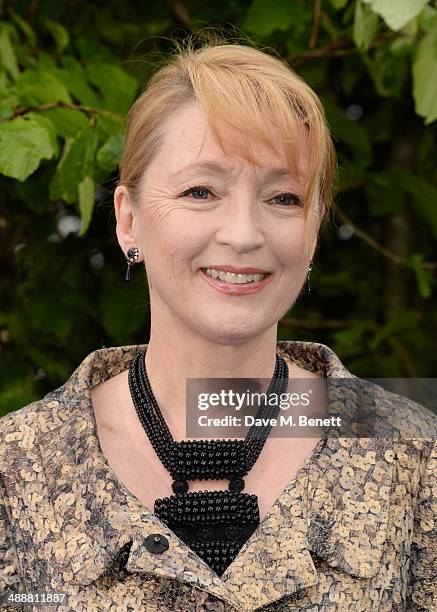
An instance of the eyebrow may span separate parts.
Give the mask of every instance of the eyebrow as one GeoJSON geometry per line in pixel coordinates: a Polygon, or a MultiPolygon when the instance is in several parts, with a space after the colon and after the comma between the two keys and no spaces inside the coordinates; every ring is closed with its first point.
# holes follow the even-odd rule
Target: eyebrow
{"type": "MultiPolygon", "coordinates": [[[[198,169],[203,169],[222,174],[227,174],[230,170],[225,166],[213,160],[206,160],[202,162],[195,162],[186,166],[170,175],[170,178],[176,178],[182,174],[191,170],[198,169]]],[[[269,168],[264,174],[265,178],[269,179],[282,177],[283,176],[293,176],[291,173],[289,168],[285,167],[279,167],[277,168],[269,168]]]]}

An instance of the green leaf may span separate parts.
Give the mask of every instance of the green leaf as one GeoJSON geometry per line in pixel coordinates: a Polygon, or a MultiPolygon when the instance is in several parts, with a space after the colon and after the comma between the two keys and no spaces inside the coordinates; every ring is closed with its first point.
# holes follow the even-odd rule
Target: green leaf
{"type": "Polygon", "coordinates": [[[110,136],[118,132],[122,133],[124,128],[125,121],[123,117],[118,117],[105,114],[100,114],[97,118],[96,125],[96,129],[98,133],[100,139],[103,143],[107,141],[110,136]]]}
{"type": "Polygon", "coordinates": [[[397,31],[404,27],[407,23],[418,15],[429,1],[427,0],[363,0],[365,3],[370,5],[372,10],[381,16],[390,29],[397,31]]]}
{"type": "Polygon", "coordinates": [[[104,108],[113,112],[124,114],[128,111],[135,97],[138,86],[137,79],[131,76],[117,66],[103,62],[93,62],[86,65],[86,71],[89,81],[101,91],[102,95],[102,104],[104,108]]]}
{"type": "Polygon", "coordinates": [[[25,35],[29,41],[30,45],[33,47],[37,47],[37,39],[34,31],[28,22],[24,20],[21,16],[9,8],[9,13],[12,17],[15,22],[25,35]]]}
{"type": "Polygon", "coordinates": [[[435,75],[437,74],[437,20],[433,26],[423,38],[420,42],[416,56],[414,60],[412,69],[413,85],[413,95],[415,103],[415,110],[418,115],[425,118],[425,125],[432,123],[437,117],[437,79],[435,75]]]}
{"type": "Polygon", "coordinates": [[[91,220],[94,203],[94,195],[95,187],[93,179],[86,175],[78,186],[79,206],[81,217],[81,226],[78,235],[81,236],[87,231],[91,220]]]}
{"type": "Polygon", "coordinates": [[[359,0],[357,0],[355,7],[354,23],[353,28],[353,39],[358,48],[364,51],[367,51],[378,30],[379,18],[377,14],[359,0]]]}
{"type": "Polygon", "coordinates": [[[377,349],[383,340],[393,334],[396,335],[407,330],[413,329],[417,327],[418,312],[405,310],[395,310],[390,313],[387,323],[377,332],[369,343],[369,347],[372,351],[377,349]]]}
{"type": "Polygon", "coordinates": [[[405,192],[402,188],[394,179],[390,172],[384,173],[380,172],[378,173],[372,173],[367,175],[366,186],[366,197],[372,217],[380,217],[390,215],[404,207],[406,198],[405,192]]]}
{"type": "Polygon", "coordinates": [[[421,265],[423,262],[423,254],[414,254],[410,256],[410,263],[413,268],[420,296],[425,299],[429,298],[432,294],[432,287],[435,283],[435,279],[429,270],[424,269],[421,265]]]}
{"type": "Polygon", "coordinates": [[[414,49],[416,45],[415,37],[407,35],[399,35],[390,42],[388,46],[389,50],[395,54],[403,55],[410,54],[414,49]]]}
{"type": "Polygon", "coordinates": [[[45,20],[44,24],[52,35],[59,53],[62,53],[64,49],[68,46],[70,38],[68,32],[63,25],[59,23],[52,20],[45,20]]]}
{"type": "Polygon", "coordinates": [[[87,116],[82,112],[78,110],[62,108],[55,108],[42,111],[39,114],[49,119],[55,127],[58,134],[65,138],[76,136],[80,131],[89,127],[89,122],[87,116]]]}
{"type": "Polygon", "coordinates": [[[348,118],[344,110],[338,107],[332,99],[327,97],[321,96],[328,120],[332,130],[334,138],[348,145],[352,152],[354,157],[353,162],[357,170],[361,170],[367,167],[371,161],[371,150],[368,133],[364,127],[356,121],[348,118]]]}
{"type": "Polygon", "coordinates": [[[338,10],[344,8],[348,2],[348,0],[330,0],[331,3],[334,8],[338,10]]]}
{"type": "Polygon", "coordinates": [[[417,37],[419,29],[419,17],[417,16],[407,23],[399,32],[400,35],[399,38],[394,38],[391,44],[396,44],[396,41],[401,41],[407,39],[411,42],[415,42],[415,38],[417,37]]]}
{"type": "Polygon", "coordinates": [[[48,103],[57,102],[72,103],[72,100],[65,86],[50,72],[39,70],[27,70],[21,73],[16,83],[17,96],[19,103],[25,106],[31,106],[48,103]]]}
{"type": "Polygon", "coordinates": [[[112,171],[117,168],[117,167],[121,152],[123,143],[123,134],[112,134],[105,143],[99,150],[96,157],[98,163],[101,168],[108,171],[112,171]]]}
{"type": "Polygon", "coordinates": [[[56,153],[53,141],[53,134],[43,122],[34,118],[22,117],[0,124],[0,172],[9,177],[23,181],[37,169],[42,159],[51,159],[56,153]]]}
{"type": "Polygon", "coordinates": [[[0,63],[4,66],[11,76],[14,81],[18,80],[19,73],[19,69],[16,57],[15,52],[11,43],[8,29],[5,24],[1,24],[0,33],[0,63]]]}
{"type": "Polygon", "coordinates": [[[329,36],[332,42],[336,41],[339,37],[339,24],[333,22],[325,12],[322,11],[320,21],[320,32],[326,32],[329,36]]]}
{"type": "Polygon", "coordinates": [[[2,98],[0,93],[0,121],[12,118],[14,114],[15,103],[15,99],[11,98],[2,98]]]}
{"type": "Polygon", "coordinates": [[[83,35],[75,37],[75,46],[79,51],[83,60],[85,60],[85,64],[95,61],[101,61],[110,63],[118,61],[118,59],[115,54],[111,53],[111,51],[99,41],[94,32],[90,31],[86,31],[83,35]]]}
{"type": "Polygon", "coordinates": [[[34,112],[30,112],[23,115],[23,118],[28,118],[34,121],[39,124],[46,129],[49,135],[54,157],[58,157],[60,152],[57,137],[57,133],[54,124],[46,117],[41,113],[34,112]]]}
{"type": "Polygon", "coordinates": [[[89,85],[85,71],[79,62],[73,56],[67,56],[62,58],[63,68],[56,68],[54,72],[59,80],[64,84],[72,95],[82,104],[93,107],[101,107],[101,102],[95,91],[89,85]]]}
{"type": "Polygon", "coordinates": [[[418,28],[424,32],[428,32],[433,27],[436,22],[437,18],[437,8],[427,5],[419,15],[417,18],[418,25],[417,23],[418,28]]]}
{"type": "Polygon", "coordinates": [[[53,335],[60,340],[64,340],[67,336],[71,329],[72,323],[72,313],[70,309],[66,308],[63,302],[62,288],[55,285],[48,285],[43,292],[33,292],[31,303],[27,304],[28,315],[35,329],[41,334],[48,334],[53,335]]]}
{"type": "Polygon", "coordinates": [[[44,51],[40,49],[37,52],[37,60],[35,68],[36,70],[54,73],[56,72],[57,66],[56,62],[53,56],[44,51]]]}
{"type": "Polygon", "coordinates": [[[400,98],[403,93],[403,89],[409,75],[409,68],[410,64],[409,55],[409,46],[396,49],[390,45],[386,45],[377,49],[371,58],[369,55],[364,58],[376,88],[377,93],[381,96],[400,98]]]}
{"type": "Polygon", "coordinates": [[[364,320],[352,327],[333,333],[332,335],[337,345],[337,351],[341,352],[344,355],[350,356],[358,354],[362,351],[364,346],[365,346],[368,329],[368,322],[364,320]]]}
{"type": "Polygon", "coordinates": [[[343,345],[353,345],[360,341],[367,328],[367,324],[363,321],[361,324],[353,327],[336,332],[332,334],[336,341],[337,342],[343,345]]]}
{"type": "Polygon", "coordinates": [[[9,88],[1,84],[0,87],[0,119],[7,119],[13,116],[16,104],[15,88],[9,88]]]}
{"type": "Polygon", "coordinates": [[[426,222],[434,238],[437,240],[437,188],[425,179],[405,170],[400,171],[393,171],[392,173],[394,184],[402,188],[411,195],[411,202],[417,215],[426,222]]]}
{"type": "Polygon", "coordinates": [[[293,25],[297,27],[306,27],[305,25],[311,18],[311,12],[302,7],[297,3],[293,3],[288,0],[254,0],[250,6],[243,24],[243,28],[262,36],[267,36],[276,30],[284,31],[289,29],[293,25]]]}
{"type": "Polygon", "coordinates": [[[63,153],[49,187],[51,200],[61,199],[70,204],[75,203],[78,198],[78,186],[86,176],[93,176],[94,162],[98,140],[96,131],[89,126],[78,133],[75,138],[68,138],[65,142],[63,153]]]}

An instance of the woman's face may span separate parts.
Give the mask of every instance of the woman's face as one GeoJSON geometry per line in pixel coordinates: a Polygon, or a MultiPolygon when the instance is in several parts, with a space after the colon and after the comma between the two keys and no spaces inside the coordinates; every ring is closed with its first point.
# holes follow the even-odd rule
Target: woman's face
{"type": "MultiPolygon", "coordinates": [[[[285,152],[280,157],[261,145],[254,146],[253,150],[260,165],[259,169],[241,157],[225,155],[205,122],[205,117],[197,103],[190,103],[175,112],[166,123],[164,143],[143,177],[140,199],[133,208],[136,245],[144,258],[149,286],[153,324],[186,326],[187,330],[219,343],[237,343],[254,338],[272,328],[289,309],[298,297],[306,278],[309,259],[303,260],[304,213],[298,197],[302,197],[304,176],[268,174],[274,169],[287,167],[285,152]],[[208,166],[205,162],[220,165],[221,169],[208,166]]],[[[308,152],[303,138],[299,157],[303,174],[308,152]]],[[[232,139],[235,132],[221,132],[232,139]]],[[[272,125],[271,135],[274,142],[275,131],[272,125]]]]}

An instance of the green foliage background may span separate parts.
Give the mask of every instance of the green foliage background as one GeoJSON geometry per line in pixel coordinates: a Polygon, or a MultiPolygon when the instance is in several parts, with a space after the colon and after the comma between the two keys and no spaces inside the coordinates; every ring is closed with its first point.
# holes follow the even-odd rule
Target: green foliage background
{"type": "Polygon", "coordinates": [[[136,267],[132,284],[124,283],[125,260],[116,240],[112,197],[123,138],[124,119],[129,107],[171,47],[171,40],[213,24],[233,36],[247,36],[259,47],[275,49],[319,94],[326,109],[340,161],[340,185],[333,224],[322,235],[320,248],[310,277],[311,293],[305,292],[280,326],[279,339],[302,339],[328,343],[355,374],[365,377],[431,377],[436,375],[437,174],[436,170],[437,68],[437,3],[424,0],[197,0],[99,2],[36,0],[0,3],[0,228],[1,234],[0,351],[0,414],[19,408],[63,383],[88,352],[100,347],[147,342],[150,331],[146,275],[136,267]]]}

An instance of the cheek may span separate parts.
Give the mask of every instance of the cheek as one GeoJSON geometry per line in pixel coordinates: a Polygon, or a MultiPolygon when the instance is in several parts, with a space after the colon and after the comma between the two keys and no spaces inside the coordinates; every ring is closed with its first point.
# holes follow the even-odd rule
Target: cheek
{"type": "Polygon", "coordinates": [[[162,222],[150,224],[145,233],[145,254],[150,253],[149,261],[153,262],[153,267],[157,266],[167,277],[175,276],[179,277],[184,273],[195,270],[196,264],[200,265],[200,258],[196,261],[198,254],[202,252],[208,242],[208,238],[204,223],[199,219],[193,217],[189,218],[186,211],[174,211],[173,215],[168,215],[162,222]]]}
{"type": "Polygon", "coordinates": [[[303,224],[299,223],[284,223],[280,230],[276,231],[275,235],[271,237],[270,241],[274,255],[283,267],[294,269],[299,265],[303,265],[304,233],[303,224]]]}

